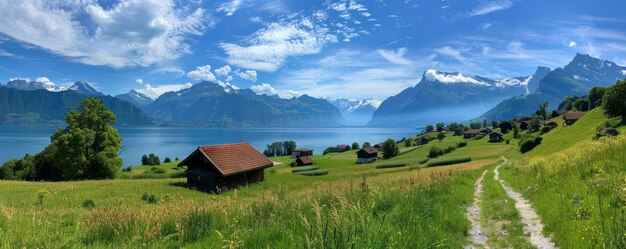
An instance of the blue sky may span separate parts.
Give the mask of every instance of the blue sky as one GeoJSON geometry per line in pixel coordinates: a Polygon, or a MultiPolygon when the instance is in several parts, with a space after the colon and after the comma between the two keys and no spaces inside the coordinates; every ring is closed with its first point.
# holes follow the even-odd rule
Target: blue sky
{"type": "Polygon", "coordinates": [[[560,67],[570,61],[578,51],[626,65],[626,2],[622,0],[604,1],[557,1],[505,0],[485,1],[451,0],[422,1],[414,0],[329,1],[241,0],[214,1],[202,0],[131,0],[127,1],[97,0],[6,0],[0,2],[0,82],[5,83],[13,77],[52,82],[58,86],[84,79],[106,94],[114,95],[138,89],[153,96],[205,80],[287,97],[302,94],[320,97],[375,98],[384,99],[418,83],[425,70],[455,71],[495,78],[530,75],[539,66],[560,67]]]}

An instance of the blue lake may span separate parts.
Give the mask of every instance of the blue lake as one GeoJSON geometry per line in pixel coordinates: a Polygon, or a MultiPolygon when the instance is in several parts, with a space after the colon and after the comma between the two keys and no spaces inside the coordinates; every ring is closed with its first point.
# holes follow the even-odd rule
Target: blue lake
{"type": "MultiPolygon", "coordinates": [[[[418,133],[418,130],[409,128],[253,128],[239,128],[235,129],[215,128],[143,127],[122,127],[117,129],[123,139],[122,143],[123,147],[120,156],[124,159],[124,166],[138,165],[143,154],[156,153],[162,160],[166,157],[175,158],[175,157],[184,158],[200,145],[206,145],[241,142],[249,142],[260,151],[264,150],[267,144],[277,141],[295,140],[299,147],[305,147],[314,149],[316,154],[322,153],[325,148],[339,144],[350,144],[355,141],[361,144],[365,142],[378,143],[390,138],[398,139],[418,133]]],[[[24,126],[0,126],[0,164],[11,159],[20,158],[29,153],[33,154],[39,152],[50,143],[50,137],[55,131],[56,127],[24,126]]]]}

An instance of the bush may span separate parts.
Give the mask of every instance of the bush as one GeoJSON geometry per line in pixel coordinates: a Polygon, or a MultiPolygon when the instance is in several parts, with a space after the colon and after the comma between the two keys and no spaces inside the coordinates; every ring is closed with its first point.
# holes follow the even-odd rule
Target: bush
{"type": "Polygon", "coordinates": [[[154,194],[150,194],[144,193],[141,198],[142,200],[147,202],[151,204],[153,204],[157,203],[158,199],[157,198],[154,194]]]}
{"type": "Polygon", "coordinates": [[[319,170],[314,170],[298,172],[297,174],[299,174],[307,176],[317,176],[324,175],[328,174],[329,171],[326,169],[317,169],[319,170]]]}
{"type": "Polygon", "coordinates": [[[87,199],[81,204],[82,208],[90,209],[95,208],[95,202],[91,199],[87,199]]]}
{"type": "Polygon", "coordinates": [[[132,171],[132,167],[130,166],[124,169],[123,170],[123,171],[130,172],[132,171]]]}
{"type": "Polygon", "coordinates": [[[506,139],[506,143],[507,145],[510,144],[510,139],[506,139]]]}
{"type": "Polygon", "coordinates": [[[540,131],[540,135],[542,135],[549,132],[550,130],[551,132],[552,127],[550,126],[543,126],[540,131]]]}
{"type": "Polygon", "coordinates": [[[443,150],[436,146],[432,146],[434,147],[431,147],[429,152],[428,157],[433,158],[437,157],[444,154],[443,150]]]}
{"type": "MultiPolygon", "coordinates": [[[[151,172],[155,174],[162,174],[166,173],[166,170],[162,168],[154,167],[153,166],[150,170],[150,172],[151,172]]],[[[147,170],[146,172],[148,172],[147,170]]]]}
{"type": "Polygon", "coordinates": [[[485,135],[483,134],[479,134],[477,135],[476,135],[474,139],[476,140],[480,140],[480,139],[484,138],[485,135]]]}
{"type": "Polygon", "coordinates": [[[297,166],[297,162],[296,161],[292,161],[289,165],[291,166],[289,167],[296,167],[297,166]]]}
{"type": "Polygon", "coordinates": [[[531,138],[527,138],[520,141],[520,152],[525,153],[533,149],[542,142],[542,137],[529,137],[531,138]]]}
{"type": "Polygon", "coordinates": [[[430,160],[427,164],[427,166],[431,167],[432,166],[441,166],[468,162],[472,161],[470,156],[460,156],[458,157],[453,157],[445,158],[430,160]]]}
{"type": "Polygon", "coordinates": [[[163,162],[164,163],[170,163],[171,161],[172,160],[168,157],[166,157],[163,162]]]}
{"type": "Polygon", "coordinates": [[[443,152],[445,154],[449,153],[457,149],[457,147],[453,145],[449,145],[451,146],[446,147],[443,152]]]}
{"type": "Polygon", "coordinates": [[[407,165],[406,163],[402,162],[388,162],[390,163],[385,163],[377,165],[376,167],[377,169],[390,168],[403,167],[407,165]]]}
{"type": "Polygon", "coordinates": [[[319,169],[319,167],[317,166],[304,166],[300,167],[296,167],[292,169],[292,173],[302,172],[306,171],[310,171],[319,169]]]}
{"type": "Polygon", "coordinates": [[[465,147],[467,144],[467,142],[460,142],[457,144],[459,148],[465,147]]]}
{"type": "Polygon", "coordinates": [[[382,163],[376,166],[376,168],[380,169],[384,168],[388,168],[401,167],[413,164],[422,164],[426,163],[429,159],[430,158],[416,158],[414,159],[410,159],[393,161],[384,163],[382,163]]]}

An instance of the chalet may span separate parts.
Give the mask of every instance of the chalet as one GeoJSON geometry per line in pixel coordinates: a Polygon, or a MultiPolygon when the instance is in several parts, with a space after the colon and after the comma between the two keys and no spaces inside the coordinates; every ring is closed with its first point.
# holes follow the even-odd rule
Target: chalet
{"type": "Polygon", "coordinates": [[[343,152],[351,150],[351,147],[348,145],[338,145],[335,147],[335,151],[338,152],[343,152]]]}
{"type": "Polygon", "coordinates": [[[489,134],[489,142],[500,142],[504,141],[503,134],[495,131],[489,134]]]}
{"type": "Polygon", "coordinates": [[[264,180],[264,169],[273,166],[273,162],[255,149],[248,143],[238,143],[236,144],[229,144],[206,146],[200,146],[178,165],[179,167],[183,166],[187,166],[187,185],[194,188],[219,193],[226,188],[234,188],[239,186],[257,182],[264,180]]]}
{"type": "Polygon", "coordinates": [[[382,146],[382,144],[374,144],[376,145],[372,146],[373,147],[379,151],[381,150],[382,146]]]}
{"type": "Polygon", "coordinates": [[[480,129],[471,129],[465,132],[464,133],[464,138],[471,138],[475,137],[479,134],[485,134],[483,135],[490,134],[492,131],[488,128],[482,128],[480,129]]]}
{"type": "Polygon", "coordinates": [[[308,148],[297,148],[292,152],[292,156],[295,158],[297,158],[303,156],[312,156],[313,154],[313,150],[308,148]]]}
{"type": "Polygon", "coordinates": [[[586,112],[568,112],[563,115],[564,121],[565,119],[564,125],[572,125],[586,114],[586,112]]]}
{"type": "Polygon", "coordinates": [[[303,166],[312,165],[313,163],[312,156],[301,156],[296,158],[296,165],[299,166],[303,166]]]}
{"type": "Polygon", "coordinates": [[[553,110],[551,114],[551,116],[552,118],[560,116],[566,113],[568,111],[566,110],[553,110]]]}
{"type": "Polygon", "coordinates": [[[447,128],[445,127],[437,127],[436,131],[442,133],[447,133],[451,131],[447,128]]]}
{"type": "Polygon", "coordinates": [[[376,161],[378,156],[378,151],[376,148],[372,147],[365,147],[357,151],[357,163],[359,164],[370,163],[376,161]]]}
{"type": "Polygon", "coordinates": [[[547,120],[545,121],[540,121],[540,125],[541,127],[548,126],[552,127],[553,128],[557,127],[558,125],[555,121],[551,120],[547,120]]]}

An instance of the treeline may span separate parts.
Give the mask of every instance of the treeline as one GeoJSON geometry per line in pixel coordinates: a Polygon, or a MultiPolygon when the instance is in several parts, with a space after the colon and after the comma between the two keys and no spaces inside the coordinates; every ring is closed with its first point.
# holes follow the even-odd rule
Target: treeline
{"type": "Polygon", "coordinates": [[[121,148],[121,138],[113,126],[116,121],[116,117],[103,103],[102,99],[88,98],[80,102],[75,110],[69,111],[66,116],[67,127],[57,129],[51,139],[51,143],[42,151],[35,155],[27,155],[21,159],[7,161],[0,168],[0,179],[21,180],[41,180],[52,181],[94,179],[107,179],[116,177],[120,171],[122,160],[118,155],[121,148]]]}
{"type": "Polygon", "coordinates": [[[292,155],[293,151],[297,148],[297,145],[295,141],[284,141],[280,142],[273,142],[272,144],[268,144],[266,149],[262,153],[268,157],[279,156],[292,155]]]}

